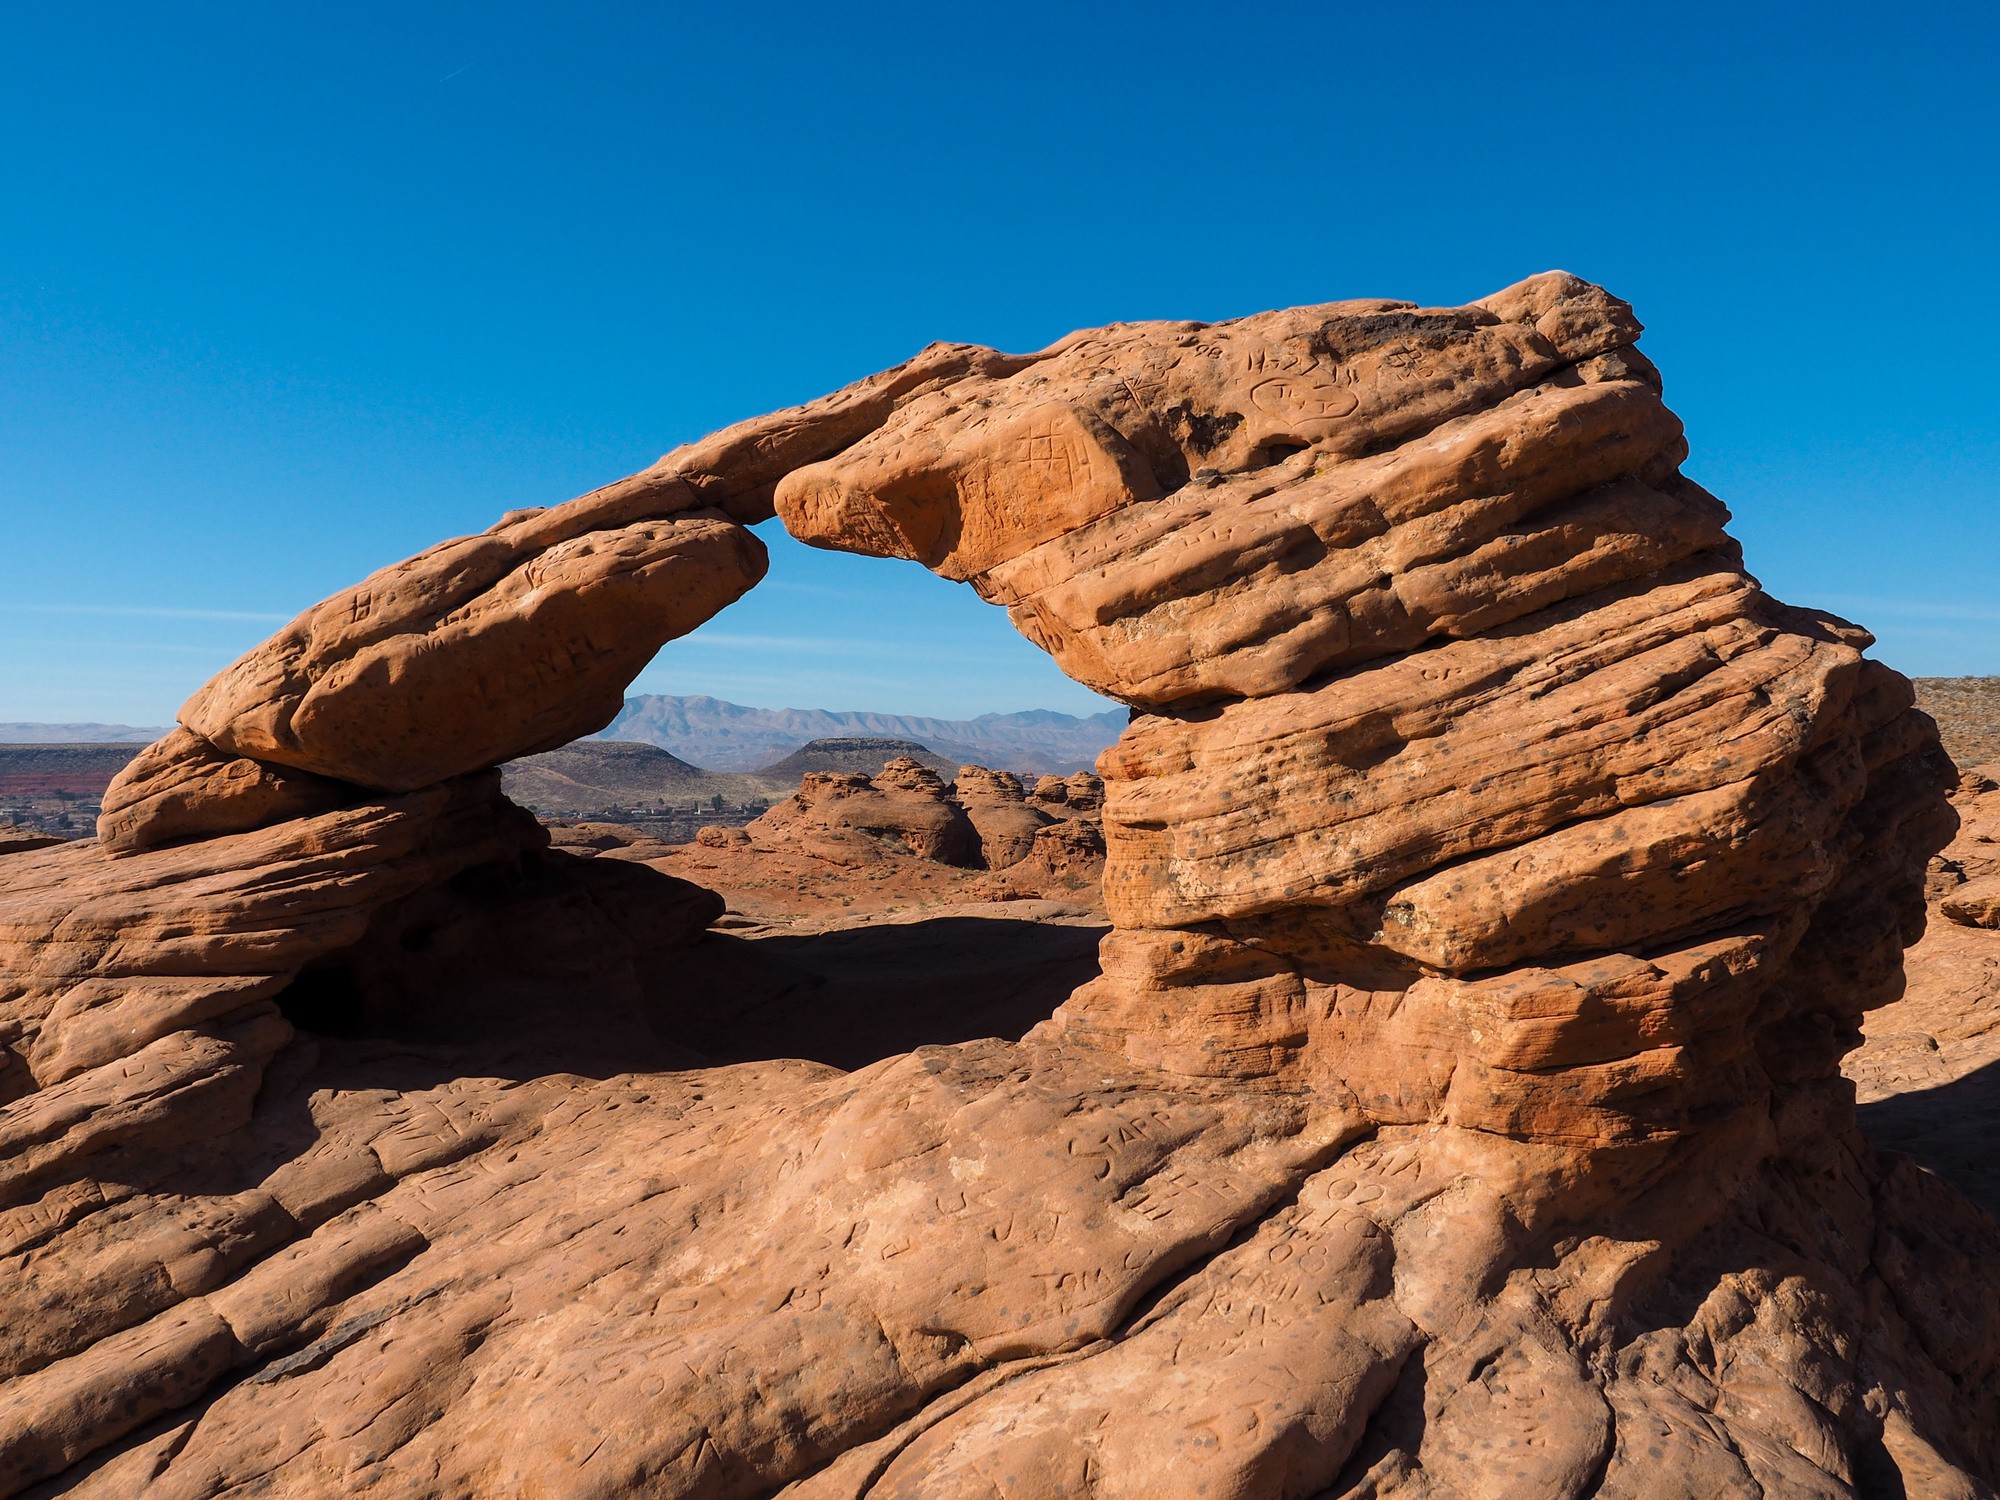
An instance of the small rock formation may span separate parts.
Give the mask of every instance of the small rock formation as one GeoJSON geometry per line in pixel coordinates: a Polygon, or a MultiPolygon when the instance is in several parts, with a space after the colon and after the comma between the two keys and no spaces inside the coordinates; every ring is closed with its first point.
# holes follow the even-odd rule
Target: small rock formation
{"type": "Polygon", "coordinates": [[[1055,820],[1036,831],[1025,855],[1003,868],[1011,884],[1017,889],[1050,892],[1061,890],[1077,891],[1100,885],[1107,850],[1098,820],[1077,816],[1055,820]]]}
{"type": "Polygon", "coordinates": [[[1039,777],[1031,795],[1034,804],[1057,817],[1099,817],[1103,804],[1103,784],[1101,778],[1089,773],[1075,773],[1066,777],[1047,775],[1039,777]]]}
{"type": "Polygon", "coordinates": [[[1946,919],[1964,926],[2000,930],[2000,765],[1973,768],[1962,776],[1956,802],[1961,816],[1958,835],[1933,863],[1933,882],[1938,895],[1938,908],[1946,919]]]}
{"type": "Polygon", "coordinates": [[[1012,773],[969,765],[958,768],[953,793],[978,835],[981,863],[990,870],[1008,869],[1027,857],[1033,848],[1037,834],[1055,820],[1051,814],[1030,803],[1019,781],[1012,773]]]}
{"type": "Polygon", "coordinates": [[[1093,910],[1098,904],[1105,845],[1091,803],[1101,801],[1101,783],[1087,773],[1052,781],[1075,805],[1030,799],[1012,775],[978,766],[960,767],[952,785],[912,758],[898,758],[873,777],[835,772],[807,773],[798,792],[742,828],[710,827],[699,830],[693,845],[669,846],[596,824],[556,830],[555,838],[566,846],[595,845],[613,858],[633,859],[722,892],[736,913],[758,921],[785,920],[840,911],[887,913],[937,905],[1040,898],[1093,910]]]}
{"type": "MultiPolygon", "coordinates": [[[[1934,1177],[1868,1148],[1839,1068],[1924,924],[1924,869],[1954,828],[1935,730],[1852,624],[1773,601],[1743,569],[1720,503],[1678,473],[1686,448],[1624,303],[1554,272],[1459,309],[1362,300],[1204,323],[1117,324],[1023,357],[948,345],[811,405],[730,428],[613,487],[424,553],[319,606],[211,683],[109,798],[99,842],[0,861],[0,1493],[386,1495],[1582,1497],[1984,1495],[2000,1476],[2000,1228],[1934,1177]],[[764,557],[743,527],[775,513],[808,543],[918,560],[997,603],[1072,675],[1135,710],[1103,771],[1103,971],[1024,1037],[918,1047],[850,1072],[782,1059],[704,1068],[662,1025],[743,1002],[676,947],[721,905],[640,859],[552,852],[483,769],[602,725],[651,651],[754,583],[764,557]]],[[[750,838],[900,843],[905,861],[1086,858],[1092,790],[970,778],[963,807],[918,765],[820,781],[750,838]]]]}
{"type": "MultiPolygon", "coordinates": [[[[959,767],[952,785],[912,758],[896,758],[873,777],[836,773],[808,773],[796,794],[750,823],[739,842],[766,849],[804,852],[838,863],[871,863],[888,851],[957,867],[998,872],[1015,870],[1035,858],[1053,874],[1079,873],[1104,846],[1094,827],[1103,784],[1086,772],[1067,778],[1042,777],[1054,796],[1029,798],[1014,774],[973,765],[959,767]]],[[[705,840],[713,848],[738,841],[705,840]]]]}
{"type": "Polygon", "coordinates": [[[979,866],[979,835],[937,773],[906,756],[892,759],[876,776],[836,772],[806,773],[796,794],[754,820],[746,829],[751,840],[779,847],[802,848],[822,858],[859,863],[878,857],[882,841],[918,858],[967,869],[979,866]]]}

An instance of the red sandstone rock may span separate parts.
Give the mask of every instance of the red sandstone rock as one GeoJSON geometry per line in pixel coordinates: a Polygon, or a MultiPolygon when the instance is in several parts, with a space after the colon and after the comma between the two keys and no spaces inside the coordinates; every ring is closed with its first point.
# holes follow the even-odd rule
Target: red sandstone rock
{"type": "Polygon", "coordinates": [[[1010,773],[971,765],[959,767],[953,789],[953,797],[963,807],[979,838],[980,862],[989,870],[1008,869],[1028,857],[1033,848],[1037,834],[1055,820],[1048,812],[1029,804],[1018,780],[1010,773]]]}
{"type": "MultiPolygon", "coordinates": [[[[563,744],[605,726],[622,705],[623,688],[662,644],[706,620],[760,579],[767,563],[761,544],[741,524],[769,518],[771,489],[786,470],[834,452],[886,419],[898,406],[956,378],[1017,369],[1025,360],[967,346],[935,345],[911,362],[812,404],[745,422],[669,453],[650,469],[560,507],[512,512],[481,536],[454,539],[382,571],[315,607],[204,687],[181,710],[182,723],[221,752],[375,789],[408,790],[563,744]]],[[[133,848],[165,839],[141,831],[151,812],[138,792],[122,788],[118,801],[129,814],[120,836],[133,848]]],[[[193,827],[198,790],[185,777],[168,815],[177,826],[193,827]]],[[[246,789],[240,777],[219,790],[236,803],[246,789]]],[[[219,814],[222,823],[241,829],[240,814],[219,814]]]]}
{"type": "Polygon", "coordinates": [[[1085,887],[1095,890],[1101,881],[1106,849],[1100,826],[1095,819],[1077,816],[1058,819],[1036,830],[1026,855],[1004,868],[1009,884],[1018,889],[1052,891],[1063,886],[1075,891],[1085,887]]]}
{"type": "MultiPolygon", "coordinates": [[[[624,831],[608,856],[639,861],[722,892],[734,912],[756,921],[786,923],[840,913],[879,913],[1015,899],[1050,899],[1088,909],[1097,907],[1105,847],[1091,805],[1095,777],[1075,778],[1076,804],[1030,805],[1012,776],[975,766],[962,767],[952,787],[914,761],[898,760],[873,778],[846,773],[807,774],[799,792],[743,828],[703,828],[693,844],[667,848],[624,831]]],[[[584,837],[581,829],[558,838],[584,837]]]]}
{"type": "Polygon", "coordinates": [[[2000,933],[1988,923],[1966,923],[1967,896],[2000,871],[2000,779],[1983,767],[1966,774],[1953,800],[1962,820],[1958,835],[1933,864],[1931,917],[1922,939],[1904,955],[1908,984],[1901,997],[1867,1016],[1865,1045],[1845,1059],[1842,1070],[1855,1082],[1865,1128],[1876,1144],[1910,1152],[1974,1197],[1992,1215],[2000,1219],[2000,1161],[1990,1147],[2000,1124],[2000,933]]]}
{"type": "Polygon", "coordinates": [[[304,617],[189,705],[190,744],[129,785],[126,845],[37,852],[0,863],[0,1494],[46,1481],[73,1494],[1321,1496],[1988,1495],[2000,1470],[2000,1228],[1938,1179],[1865,1144],[1839,1064],[1867,1010],[1896,1003],[1930,859],[1952,836],[1936,734],[1854,626],[1775,603],[1741,569],[1719,504],[1676,473],[1684,446],[1622,302],[1554,273],[1457,310],[1374,302],[1084,332],[1032,357],[944,346],[822,402],[730,429],[606,490],[411,560],[304,617]],[[921,560],[999,603],[1072,674],[1141,710],[1104,770],[1103,971],[1024,1037],[917,1047],[848,1072],[785,1060],[711,1066],[685,1041],[812,982],[717,983],[727,961],[781,968],[803,933],[684,944],[721,904],[658,870],[755,858],[995,884],[1088,852],[1087,785],[1020,800],[974,776],[968,797],[1049,817],[1005,872],[970,871],[986,835],[922,768],[820,780],[736,841],[554,853],[470,771],[590,722],[650,651],[755,577],[745,523],[772,506],[805,541],[921,560]],[[235,832],[268,812],[272,765],[404,793],[235,832]]]}
{"type": "Polygon", "coordinates": [[[549,831],[552,847],[587,856],[598,852],[626,847],[634,841],[633,830],[622,825],[599,823],[549,824],[549,831]]]}
{"type": "Polygon", "coordinates": [[[179,728],[143,751],[114,778],[102,800],[97,836],[104,847],[123,852],[256,829],[294,818],[314,816],[366,796],[360,789],[310,774],[223,753],[194,733],[179,728]]]}
{"type": "Polygon", "coordinates": [[[1216,325],[1144,323],[1072,336],[1017,374],[968,380],[902,408],[874,435],[781,483],[777,506],[793,534],[828,545],[915,558],[1008,606],[1018,625],[1078,679],[1135,705],[1280,691],[1316,671],[1409,649],[1436,635],[1468,635],[1724,544],[1722,506],[1673,472],[1685,451],[1678,423],[1657,400],[1658,376],[1628,347],[1638,328],[1626,307],[1576,279],[1550,275],[1489,306],[1427,310],[1371,301],[1292,310],[1216,325]]]}
{"type": "Polygon", "coordinates": [[[1965,925],[1993,929],[2000,928],[2000,875],[1990,875],[1965,882],[1940,903],[1940,911],[1948,919],[1965,925]]]}
{"type": "Polygon", "coordinates": [[[766,558],[756,537],[717,512],[693,508],[692,497],[670,518],[619,521],[619,508],[587,499],[569,507],[508,519],[481,536],[455,540],[383,571],[314,608],[203,688],[181,710],[183,724],[223,751],[373,788],[407,790],[568,742],[609,724],[631,679],[665,641],[685,633],[737,598],[762,576],[766,558]]]}
{"type": "Polygon", "coordinates": [[[1967,772],[1962,778],[1957,802],[1962,820],[1958,835],[1933,863],[1931,885],[1940,915],[1961,925],[1991,929],[2000,928],[2000,767],[1981,767],[1967,772]]]}
{"type": "Polygon", "coordinates": [[[746,830],[751,840],[775,847],[793,847],[838,861],[867,864],[887,853],[904,853],[945,865],[977,867],[978,835],[937,774],[909,758],[897,758],[875,777],[841,772],[807,773],[796,794],[754,820],[746,830]]]}
{"type": "Polygon", "coordinates": [[[1038,779],[1029,799],[1034,805],[1058,817],[1081,816],[1094,818],[1100,816],[1103,803],[1103,781],[1086,771],[1063,777],[1045,774],[1038,779]]]}

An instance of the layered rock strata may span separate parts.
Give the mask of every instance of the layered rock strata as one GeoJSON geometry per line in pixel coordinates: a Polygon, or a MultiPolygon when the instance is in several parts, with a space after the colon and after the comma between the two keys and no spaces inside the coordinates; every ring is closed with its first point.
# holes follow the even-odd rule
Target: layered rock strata
{"type": "Polygon", "coordinates": [[[27,826],[9,823],[0,825],[0,854],[23,853],[36,849],[49,847],[64,841],[57,837],[27,826]]]}
{"type": "MultiPolygon", "coordinates": [[[[1355,301],[1209,324],[1118,324],[1022,357],[946,345],[816,404],[730,429],[606,490],[426,553],[317,608],[208,686],[108,803],[100,843],[0,861],[0,1021],[11,1061],[0,1118],[0,1491],[117,1495],[1467,1496],[1988,1495],[2000,1470],[2000,1230],[1946,1186],[1865,1146],[1838,1065],[1923,921],[1923,868],[1953,827],[1934,732],[1855,626],[1773,602],[1742,569],[1721,505],[1677,472],[1685,447],[1622,302],[1555,273],[1455,310],[1355,301]],[[657,901],[642,866],[544,851],[479,768],[594,726],[654,646],[754,582],[762,555],[743,528],[774,511],[805,541],[919,560],[998,603],[1073,676],[1133,705],[1134,725],[1105,758],[1103,972],[1023,1038],[914,1048],[850,1073],[780,1060],[708,1068],[675,1042],[673,1018],[743,1003],[675,947],[718,903],[657,901]]],[[[1018,844],[1026,798],[980,785],[995,848],[1018,844]]],[[[1038,789],[1033,847],[1072,828],[1070,787],[1038,789]]]]}
{"type": "MultiPolygon", "coordinates": [[[[1557,274],[1457,310],[1355,302],[1206,325],[1137,324],[1076,335],[1015,375],[970,378],[900,410],[874,435],[781,481],[775,503],[792,534],[822,545],[919,560],[998,603],[1073,676],[1135,706],[1134,726],[1106,756],[1104,969],[1037,1036],[1111,1050],[1176,1076],[1261,1083],[1347,1101],[1378,1130],[1423,1131],[1415,1161],[1443,1175],[1382,1226],[1402,1243],[1372,1273],[1420,1283],[1431,1252],[1456,1265],[1423,1329],[1429,1368],[1526,1268],[1527,1248],[1635,1237],[1672,1262],[1730,1215],[1846,1158],[1851,1194],[1883,1179],[1854,1134],[1838,1058],[1858,1042],[1861,1014],[1900,993],[1900,949],[1921,931],[1923,862],[1950,835],[1949,768],[1904,679],[1863,657],[1867,634],[1839,620],[1777,604],[1744,572],[1721,505],[1677,471],[1687,449],[1623,303],[1557,274]],[[1751,1169],[1727,1182],[1714,1178],[1720,1141],[1751,1169]]],[[[1602,1417],[1481,1442],[1569,1451],[1574,1468],[1509,1492],[1662,1493],[1637,1456],[1669,1456],[1726,1493],[1756,1472],[1709,1388],[1676,1417],[1628,1393],[1602,1417]]],[[[1024,1424],[1082,1463],[1082,1384],[1066,1397],[994,1398],[985,1437],[956,1439],[947,1473],[992,1476],[1024,1424]]],[[[1436,1428],[1434,1394],[1365,1485],[1485,1493],[1436,1428]]],[[[1850,1291],[1879,1233],[1861,1211],[1824,1242],[1846,1247],[1808,1276],[1818,1296],[1850,1291]]],[[[1992,1474],[1970,1386],[1926,1418],[1965,1461],[1992,1474]]],[[[1557,1340],[1607,1394],[1622,1335],[1571,1324],[1557,1340]]],[[[1820,1476],[1757,1474],[1783,1493],[1833,1493],[1856,1476],[1820,1476]]],[[[1627,1319],[1647,1292],[1603,1289],[1627,1319]]],[[[1983,1332],[2000,1304],[1982,1277],[1983,1332]]]]}

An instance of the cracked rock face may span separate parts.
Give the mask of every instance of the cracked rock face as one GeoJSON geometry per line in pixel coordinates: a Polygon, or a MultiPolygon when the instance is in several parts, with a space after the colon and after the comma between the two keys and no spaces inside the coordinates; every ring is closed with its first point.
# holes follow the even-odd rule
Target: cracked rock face
{"type": "MultiPolygon", "coordinates": [[[[1624,303],[1557,272],[1457,310],[1376,301],[1084,332],[1030,357],[946,345],[812,405],[731,428],[607,489],[425,553],[318,607],[208,686],[108,797],[100,842],[0,860],[0,1494],[162,1495],[1662,1497],[1992,1495],[2000,1458],[2000,1229],[1947,1186],[1862,1142],[1839,1064],[1866,1010],[1895,1000],[1924,912],[1924,867],[1954,828],[1936,734],[1854,625],[1772,601],[1743,569],[1721,505],[1677,472],[1686,448],[1624,303]],[[690,944],[721,903],[638,862],[566,856],[501,799],[483,768],[594,727],[650,653],[754,584],[763,554],[744,526],[772,513],[810,543],[918,560],[997,603],[1072,675],[1136,710],[1101,766],[1107,910],[1100,972],[1023,1037],[904,1049],[852,1072],[781,1058],[710,1067],[683,1039],[743,1002],[712,966],[728,937],[690,944]]],[[[856,828],[921,826],[932,858],[1059,845],[1095,786],[970,779],[963,802],[884,780],[816,788],[856,828]]]]}

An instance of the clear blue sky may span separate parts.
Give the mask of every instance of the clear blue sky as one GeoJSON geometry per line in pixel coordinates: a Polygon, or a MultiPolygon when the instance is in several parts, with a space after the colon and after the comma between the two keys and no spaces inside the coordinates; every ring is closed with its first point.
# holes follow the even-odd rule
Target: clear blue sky
{"type": "MultiPolygon", "coordinates": [[[[195,685],[297,610],[377,566],[520,505],[566,499],[727,421],[814,396],[946,337],[1024,350],[1111,318],[1206,317],[1368,294],[1456,304],[1553,265],[1602,281],[1636,304],[1695,449],[1687,469],[1731,503],[1754,569],[1777,594],[1858,616],[1883,638],[1878,655],[1912,673],[2000,673],[2000,30],[1987,6],[1239,5],[887,6],[73,5],[0,8],[0,719],[164,722],[195,685]]],[[[1097,705],[968,593],[909,566],[815,554],[773,535],[773,579],[700,634],[666,649],[638,686],[763,704],[938,713],[1097,705]]]]}

